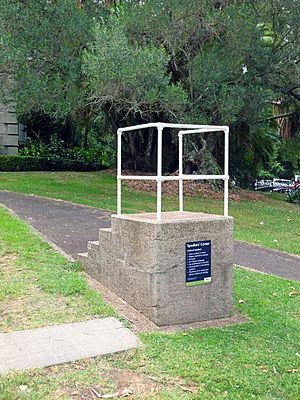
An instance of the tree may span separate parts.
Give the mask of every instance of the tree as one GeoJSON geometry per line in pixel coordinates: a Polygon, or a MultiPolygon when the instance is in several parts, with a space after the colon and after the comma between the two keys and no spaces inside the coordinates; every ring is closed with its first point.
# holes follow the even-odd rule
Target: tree
{"type": "MultiPolygon", "coordinates": [[[[105,115],[104,121],[114,132],[119,126],[160,120],[231,125],[231,175],[238,181],[249,184],[259,169],[265,168],[274,160],[275,144],[279,139],[275,121],[289,114],[294,137],[297,133],[300,98],[300,29],[299,25],[300,15],[299,0],[144,0],[87,1],[79,0],[58,0],[42,1],[3,0],[0,4],[0,71],[13,76],[18,112],[42,112],[53,118],[65,121],[72,119],[80,127],[85,145],[91,124],[99,114],[105,115]],[[274,102],[284,106],[278,115],[274,115],[274,102]]],[[[125,160],[128,167],[154,169],[156,161],[156,137],[151,131],[129,135],[125,144],[125,160]]],[[[209,160],[211,169],[222,164],[223,140],[221,135],[204,135],[197,139],[190,137],[193,156],[189,157],[191,169],[198,170],[204,168],[202,159],[209,160]]],[[[176,142],[172,132],[167,131],[164,136],[169,149],[164,168],[172,173],[176,168],[176,142]]]]}
{"type": "Polygon", "coordinates": [[[16,102],[18,114],[38,113],[47,115],[63,122],[71,120],[75,122],[81,131],[83,147],[87,145],[87,135],[93,116],[93,112],[86,95],[86,85],[85,78],[82,72],[82,53],[88,42],[92,40],[92,24],[94,15],[98,16],[95,7],[91,8],[93,4],[86,7],[81,2],[72,0],[49,1],[37,0],[26,1],[18,0],[3,0],[0,4],[0,70],[5,77],[9,75],[15,83],[13,93],[16,102]]]}
{"type": "MultiPolygon", "coordinates": [[[[299,108],[299,25],[300,9],[298,0],[273,1],[208,1],[150,0],[142,4],[132,1],[127,3],[127,8],[123,18],[127,35],[131,42],[139,46],[163,46],[170,58],[168,68],[171,75],[171,83],[180,83],[188,96],[187,106],[179,119],[183,121],[215,123],[231,125],[232,162],[231,175],[239,180],[244,179],[246,169],[250,178],[255,176],[257,168],[267,164],[272,154],[272,142],[279,139],[271,119],[274,118],[273,101],[280,97],[293,104],[295,113],[299,108]]],[[[208,141],[207,146],[221,164],[222,144],[219,136],[204,137],[208,141]]],[[[201,150],[203,140],[195,144],[201,150]]]]}
{"type": "MultiPolygon", "coordinates": [[[[170,77],[167,69],[169,61],[168,55],[163,47],[147,46],[138,46],[130,42],[118,20],[114,18],[107,24],[100,23],[95,26],[94,40],[88,47],[84,54],[84,69],[89,85],[91,102],[95,108],[105,110],[113,129],[116,130],[119,126],[133,124],[141,122],[172,118],[179,118],[185,107],[187,96],[180,83],[176,84],[170,83],[170,77]]],[[[141,167],[144,163],[146,167],[153,167],[153,144],[155,140],[151,130],[145,141],[142,134],[129,134],[127,146],[128,150],[128,156],[134,161],[134,165],[141,167]],[[141,150],[139,160],[135,159],[139,150],[141,150]],[[143,149],[138,144],[137,137],[143,145],[143,149]]]]}

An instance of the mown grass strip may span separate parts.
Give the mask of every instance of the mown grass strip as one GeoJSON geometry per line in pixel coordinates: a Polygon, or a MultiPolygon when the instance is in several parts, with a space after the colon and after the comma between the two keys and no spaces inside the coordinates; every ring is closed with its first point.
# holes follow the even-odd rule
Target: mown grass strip
{"type": "Polygon", "coordinates": [[[83,275],[80,271],[80,264],[70,262],[61,255],[57,253],[34,233],[30,229],[26,224],[12,216],[6,209],[0,207],[0,255],[1,259],[0,266],[0,313],[2,317],[0,321],[0,331],[6,331],[33,328],[50,324],[76,321],[105,316],[114,315],[113,309],[104,302],[100,294],[90,289],[83,275]]]}

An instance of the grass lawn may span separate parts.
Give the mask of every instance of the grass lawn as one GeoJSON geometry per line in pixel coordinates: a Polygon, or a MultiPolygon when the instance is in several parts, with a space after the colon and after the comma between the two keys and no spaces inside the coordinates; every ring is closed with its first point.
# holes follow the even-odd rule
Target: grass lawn
{"type": "MultiPolygon", "coordinates": [[[[143,391],[138,395],[134,384],[131,398],[144,400],[221,399],[299,400],[300,393],[300,283],[235,268],[235,306],[250,319],[246,324],[170,334],[158,333],[140,334],[142,345],[138,350],[109,357],[104,357],[24,372],[13,372],[0,377],[0,400],[94,399],[91,388],[102,394],[110,394],[125,387],[130,379],[142,383],[143,391]]],[[[100,295],[89,289],[77,264],[72,264],[56,253],[24,224],[0,207],[0,261],[0,296],[0,331],[4,332],[113,314],[113,310],[104,303],[100,295]]]]}
{"type": "Polygon", "coordinates": [[[63,256],[53,251],[51,247],[30,230],[26,224],[12,217],[6,209],[0,207],[0,327],[0,332],[7,332],[17,330],[28,329],[52,324],[90,319],[94,316],[106,316],[114,314],[114,310],[102,300],[101,296],[89,288],[83,275],[80,271],[80,264],[67,261],[63,256]]]}
{"type": "Polygon", "coordinates": [[[181,379],[186,386],[198,388],[197,394],[192,399],[252,399],[295,399],[300,399],[300,292],[296,296],[289,295],[296,286],[299,290],[300,285],[276,278],[235,268],[235,303],[242,313],[247,315],[252,321],[246,324],[218,329],[195,330],[187,333],[178,333],[171,335],[155,333],[141,335],[145,347],[131,357],[121,356],[112,359],[113,364],[151,375],[158,376],[166,382],[181,379]]]}
{"type": "MultiPolygon", "coordinates": [[[[299,233],[300,219],[300,205],[287,203],[284,195],[270,195],[266,194],[263,201],[252,201],[230,202],[230,213],[235,219],[235,239],[295,254],[300,254],[300,237],[299,233]]],[[[22,193],[34,194],[59,199],[72,201],[76,203],[98,207],[111,211],[116,211],[116,178],[106,171],[96,172],[96,173],[60,172],[0,173],[0,190],[9,190],[22,193]]],[[[124,184],[123,199],[123,212],[155,211],[156,199],[153,194],[137,192],[129,189],[124,184]]],[[[222,213],[222,202],[201,197],[185,198],[185,209],[215,213],[222,213]]],[[[163,197],[163,210],[178,210],[178,197],[163,197]]]]}

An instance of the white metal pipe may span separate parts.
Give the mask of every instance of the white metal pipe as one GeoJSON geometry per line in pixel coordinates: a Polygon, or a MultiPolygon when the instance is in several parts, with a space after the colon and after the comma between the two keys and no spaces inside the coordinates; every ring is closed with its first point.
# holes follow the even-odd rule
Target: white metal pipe
{"type": "MultiPolygon", "coordinates": [[[[183,138],[182,134],[179,134],[179,175],[180,177],[182,176],[183,172],[183,138]]],[[[183,182],[182,178],[179,179],[179,211],[182,212],[183,210],[183,182]]]]}
{"type": "Polygon", "coordinates": [[[162,173],[162,135],[163,127],[162,125],[158,125],[157,129],[158,133],[157,142],[157,220],[161,222],[161,214],[162,194],[162,179],[161,181],[162,173]]]}
{"type": "Polygon", "coordinates": [[[225,131],[224,127],[219,127],[221,128],[203,128],[187,130],[181,130],[178,135],[181,134],[191,134],[202,133],[219,132],[223,132],[225,131]]]}
{"type": "Polygon", "coordinates": [[[117,184],[117,215],[121,215],[121,196],[122,184],[121,179],[118,178],[121,176],[121,147],[122,137],[122,133],[118,128],[117,135],[117,177],[118,175],[117,184]]]}
{"type": "Polygon", "coordinates": [[[121,208],[122,200],[120,199],[122,199],[121,195],[122,187],[122,182],[119,178],[117,181],[117,215],[120,216],[121,214],[122,209],[121,208]]]}
{"type": "Polygon", "coordinates": [[[183,175],[169,176],[162,176],[161,179],[163,181],[167,181],[194,180],[224,180],[228,178],[228,176],[224,175],[197,175],[195,174],[189,175],[181,174],[183,175]]]}
{"type": "Polygon", "coordinates": [[[162,123],[164,129],[165,128],[186,129],[208,129],[213,128],[211,129],[217,128],[221,131],[226,129],[228,127],[226,126],[209,125],[205,125],[199,124],[200,125],[192,124],[178,124],[166,123],[162,123]]]}
{"type": "Polygon", "coordinates": [[[229,171],[229,129],[228,126],[224,133],[224,174],[226,175],[226,179],[224,181],[224,216],[228,217],[228,209],[229,185],[229,175],[228,177],[229,171]]]}
{"type": "Polygon", "coordinates": [[[157,176],[148,176],[150,175],[144,176],[139,176],[141,175],[134,176],[126,175],[122,175],[117,177],[119,178],[117,179],[124,180],[144,180],[153,181],[157,181],[157,176]]]}
{"type": "Polygon", "coordinates": [[[228,179],[224,180],[224,216],[227,217],[228,215],[229,210],[228,203],[229,190],[228,185],[229,181],[227,180],[228,179]]]}
{"type": "Polygon", "coordinates": [[[208,180],[213,179],[220,180],[224,180],[228,179],[228,176],[224,175],[198,175],[194,174],[192,175],[188,175],[180,174],[182,175],[177,175],[163,176],[162,175],[160,179],[156,176],[148,176],[150,175],[145,176],[137,175],[139,176],[122,175],[117,177],[118,180],[137,180],[156,181],[161,180],[162,182],[165,181],[170,181],[191,180],[208,180]]]}
{"type": "Polygon", "coordinates": [[[219,175],[203,175],[193,174],[191,175],[182,175],[183,179],[186,180],[215,180],[222,179],[220,180],[227,179],[227,177],[225,174],[219,175]]]}
{"type": "Polygon", "coordinates": [[[206,125],[188,124],[158,123],[149,123],[145,124],[142,124],[118,129],[122,132],[125,132],[137,130],[144,129],[151,127],[156,127],[160,126],[163,128],[185,129],[217,129],[221,131],[223,131],[228,127],[226,126],[206,125]]]}
{"type": "Polygon", "coordinates": [[[127,127],[123,128],[119,128],[119,129],[121,132],[125,132],[137,130],[144,129],[151,127],[157,127],[163,123],[145,123],[147,124],[143,124],[132,126],[127,127]]]}

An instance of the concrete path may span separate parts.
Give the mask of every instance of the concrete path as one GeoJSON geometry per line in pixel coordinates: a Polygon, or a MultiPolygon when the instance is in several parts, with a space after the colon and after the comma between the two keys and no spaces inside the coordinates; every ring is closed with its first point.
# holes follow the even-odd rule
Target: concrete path
{"type": "Polygon", "coordinates": [[[26,330],[9,333],[0,334],[0,373],[4,374],[11,370],[24,370],[32,368],[39,368],[92,357],[114,353],[131,349],[138,346],[138,340],[136,335],[122,325],[119,321],[112,317],[91,320],[90,321],[52,326],[45,327],[31,330],[26,330]]]}
{"type": "Polygon", "coordinates": [[[41,197],[26,195],[10,192],[0,191],[0,202],[11,210],[19,217],[24,220],[43,235],[46,239],[54,244],[76,260],[78,253],[85,252],[87,248],[87,242],[90,240],[99,240],[99,228],[103,228],[110,227],[110,213],[95,208],[78,205],[69,202],[47,199],[41,197]]]}
{"type": "MultiPolygon", "coordinates": [[[[37,197],[10,192],[0,191],[0,202],[10,209],[41,233],[50,241],[60,248],[67,254],[76,259],[78,253],[82,253],[86,252],[88,241],[98,240],[99,236],[98,232],[99,228],[110,227],[109,213],[100,210],[95,208],[76,205],[71,203],[37,197]]],[[[277,275],[282,277],[300,281],[300,257],[289,255],[285,253],[273,250],[268,250],[261,247],[237,241],[235,243],[234,263],[238,265],[254,269],[258,271],[277,275]]]]}
{"type": "Polygon", "coordinates": [[[286,253],[275,250],[266,249],[262,247],[249,244],[237,241],[235,241],[234,250],[234,264],[257,270],[264,273],[277,275],[281,277],[300,281],[300,256],[293,256],[286,253]]]}

